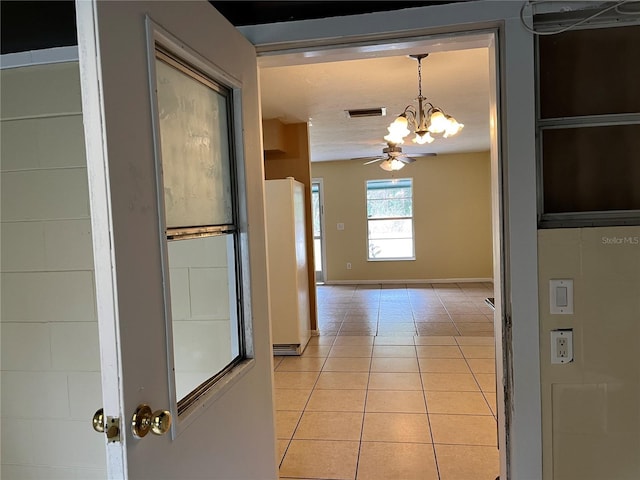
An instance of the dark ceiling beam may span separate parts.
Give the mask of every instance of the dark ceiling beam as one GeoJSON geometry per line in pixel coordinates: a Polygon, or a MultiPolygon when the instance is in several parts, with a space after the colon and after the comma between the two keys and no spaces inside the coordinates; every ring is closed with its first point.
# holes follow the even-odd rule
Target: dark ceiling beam
{"type": "Polygon", "coordinates": [[[464,0],[426,1],[264,1],[258,2],[236,1],[229,0],[225,1],[218,1],[210,0],[209,2],[235,26],[252,25],[341,16],[395,10],[414,7],[451,3],[464,0]]]}
{"type": "MultiPolygon", "coordinates": [[[[75,11],[75,3],[70,0],[26,1],[2,0],[0,4],[0,45],[2,54],[56,47],[77,45],[75,11]]],[[[452,3],[466,0],[447,0],[443,1],[257,1],[209,1],[235,26],[251,25],[349,15],[401,9],[414,7],[452,3]]]]}

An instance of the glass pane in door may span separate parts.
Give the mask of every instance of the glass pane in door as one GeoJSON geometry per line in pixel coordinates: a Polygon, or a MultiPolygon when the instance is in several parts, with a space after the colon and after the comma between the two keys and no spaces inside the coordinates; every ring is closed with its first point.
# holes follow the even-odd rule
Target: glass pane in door
{"type": "Polygon", "coordinates": [[[171,308],[173,325],[174,357],[177,399],[183,398],[215,373],[222,371],[239,355],[239,329],[236,308],[236,293],[234,261],[235,255],[233,235],[221,235],[168,242],[168,254],[171,290],[171,308]]]}
{"type": "Polygon", "coordinates": [[[184,411],[234,365],[244,358],[244,339],[242,334],[241,285],[238,272],[239,242],[236,220],[235,182],[230,113],[233,109],[231,91],[190,66],[163,52],[157,52],[156,66],[158,114],[161,151],[161,164],[159,194],[163,197],[166,248],[167,302],[171,307],[167,313],[173,340],[173,359],[178,412],[184,411]]]}
{"type": "Polygon", "coordinates": [[[187,227],[216,224],[228,224],[232,222],[232,208],[229,134],[227,98],[214,84],[209,84],[206,79],[192,77],[188,69],[180,69],[162,60],[157,60],[156,64],[158,91],[159,121],[160,121],[165,212],[167,228],[187,227]]]}

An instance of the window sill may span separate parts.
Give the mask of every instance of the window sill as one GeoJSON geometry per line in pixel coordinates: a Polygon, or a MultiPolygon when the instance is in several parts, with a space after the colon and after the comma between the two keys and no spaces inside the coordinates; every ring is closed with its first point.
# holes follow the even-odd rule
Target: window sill
{"type": "Polygon", "coordinates": [[[414,261],[417,259],[414,257],[408,257],[406,258],[370,258],[366,260],[369,262],[391,262],[410,261],[414,261]]]}
{"type": "Polygon", "coordinates": [[[255,365],[255,359],[251,358],[247,358],[236,365],[213,385],[203,396],[194,402],[192,406],[179,416],[174,414],[174,418],[178,419],[172,427],[172,439],[174,440],[183,432],[213,403],[222,396],[245,376],[255,365]]]}

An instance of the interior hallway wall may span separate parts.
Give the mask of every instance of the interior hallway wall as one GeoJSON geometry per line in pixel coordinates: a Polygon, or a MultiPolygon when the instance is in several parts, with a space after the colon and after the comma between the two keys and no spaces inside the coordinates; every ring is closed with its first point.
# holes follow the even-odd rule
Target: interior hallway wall
{"type": "Polygon", "coordinates": [[[538,234],[539,254],[540,355],[541,363],[544,478],[551,480],[630,480],[640,478],[640,226],[540,230],[538,234]],[[574,315],[550,315],[548,281],[552,279],[574,279],[574,315]],[[574,362],[564,364],[550,364],[550,330],[561,328],[573,328],[574,362]]]}
{"type": "Polygon", "coordinates": [[[89,201],[83,134],[78,62],[64,63],[1,70],[1,296],[2,432],[1,477],[8,479],[89,479],[106,477],[104,437],[91,429],[91,418],[102,403],[97,319],[96,315],[89,201]]]}

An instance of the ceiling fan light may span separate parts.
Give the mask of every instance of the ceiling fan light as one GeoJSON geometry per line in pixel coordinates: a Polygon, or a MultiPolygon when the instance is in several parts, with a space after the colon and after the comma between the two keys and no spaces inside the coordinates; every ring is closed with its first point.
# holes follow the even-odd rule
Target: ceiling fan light
{"type": "Polygon", "coordinates": [[[403,168],[405,164],[402,162],[394,158],[390,159],[387,159],[380,163],[380,168],[381,168],[386,171],[395,171],[399,170],[403,168]]]}
{"type": "Polygon", "coordinates": [[[383,138],[388,142],[398,145],[403,143],[405,137],[410,134],[408,127],[408,120],[404,115],[400,115],[389,125],[388,130],[389,134],[383,138]]]}
{"type": "Polygon", "coordinates": [[[413,140],[414,143],[421,145],[423,145],[427,143],[432,143],[435,139],[430,135],[428,131],[427,132],[423,132],[422,134],[416,132],[416,136],[413,140]]]}

